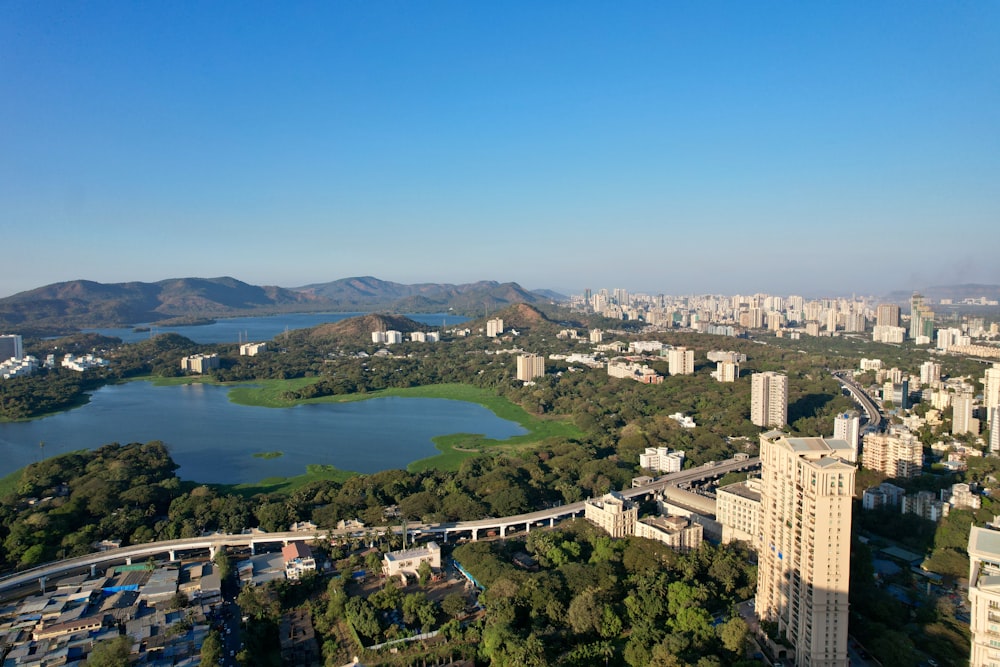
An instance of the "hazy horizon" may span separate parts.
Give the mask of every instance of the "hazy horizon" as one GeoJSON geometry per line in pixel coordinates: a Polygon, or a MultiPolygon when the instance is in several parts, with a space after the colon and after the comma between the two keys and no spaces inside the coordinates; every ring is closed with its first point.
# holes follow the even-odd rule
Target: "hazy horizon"
{"type": "Polygon", "coordinates": [[[8,3],[0,6],[0,215],[5,238],[0,294],[10,295],[65,280],[86,279],[106,283],[225,276],[260,285],[300,286],[367,274],[398,283],[465,283],[489,279],[570,294],[603,287],[650,293],[880,294],[958,283],[1000,284],[1000,86],[1000,3],[638,3],[622,7],[595,2],[491,5],[448,1],[431,5],[400,3],[277,5],[257,2],[212,4],[8,3]]]}

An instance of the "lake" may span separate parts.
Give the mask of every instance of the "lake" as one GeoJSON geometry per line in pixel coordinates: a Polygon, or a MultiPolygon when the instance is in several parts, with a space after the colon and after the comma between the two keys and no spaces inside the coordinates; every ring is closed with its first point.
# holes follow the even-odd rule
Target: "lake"
{"type": "MultiPolygon", "coordinates": [[[[82,329],[86,332],[118,337],[128,344],[149,338],[153,335],[170,332],[184,336],[199,344],[206,344],[268,341],[287,330],[307,328],[363,315],[368,313],[296,313],[262,317],[258,316],[219,319],[211,324],[195,326],[174,326],[160,327],[153,324],[142,325],[150,327],[150,331],[137,332],[130,328],[108,328],[82,329]]],[[[469,320],[465,317],[444,313],[426,314],[406,314],[408,318],[425,325],[436,327],[452,327],[469,320]]]]}
{"type": "Polygon", "coordinates": [[[455,433],[477,433],[500,440],[527,432],[517,423],[501,419],[479,404],[443,399],[385,397],[347,403],[301,405],[289,408],[268,408],[237,405],[227,400],[228,387],[200,384],[157,387],[147,381],[105,386],[92,394],[88,405],[31,422],[0,423],[0,476],[4,476],[38,460],[80,449],[91,449],[113,442],[125,443],[161,440],[167,445],[183,479],[207,483],[253,483],[272,476],[293,476],[305,473],[307,463],[330,464],[340,469],[366,473],[405,467],[409,463],[438,453],[430,438],[455,433]],[[284,455],[271,459],[253,457],[254,453],[281,451],[284,455]]]}

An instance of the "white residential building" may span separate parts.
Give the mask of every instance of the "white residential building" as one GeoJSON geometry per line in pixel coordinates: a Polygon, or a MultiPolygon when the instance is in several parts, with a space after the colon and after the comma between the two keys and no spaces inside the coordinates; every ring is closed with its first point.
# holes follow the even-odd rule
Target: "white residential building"
{"type": "Polygon", "coordinates": [[[860,438],[860,417],[856,412],[839,414],[835,417],[834,422],[833,439],[844,440],[850,445],[852,453],[849,459],[851,463],[857,463],[860,438]]]}
{"type": "Polygon", "coordinates": [[[672,451],[667,447],[647,447],[645,452],[639,455],[639,464],[641,468],[650,470],[660,473],[667,473],[678,472],[682,469],[685,458],[685,451],[672,451]]]}
{"type": "Polygon", "coordinates": [[[731,361],[718,361],[714,375],[717,381],[724,383],[731,383],[736,381],[739,376],[740,370],[739,364],[731,361]]]}
{"type": "Polygon", "coordinates": [[[267,342],[260,342],[258,343],[244,343],[240,345],[239,352],[240,356],[255,356],[267,349],[267,342]]]}

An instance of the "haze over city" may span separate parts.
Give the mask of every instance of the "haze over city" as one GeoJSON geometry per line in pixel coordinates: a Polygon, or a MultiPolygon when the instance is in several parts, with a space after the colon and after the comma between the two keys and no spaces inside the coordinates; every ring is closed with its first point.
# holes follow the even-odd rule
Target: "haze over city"
{"type": "Polygon", "coordinates": [[[229,275],[251,283],[297,286],[361,274],[404,283],[497,280],[572,293],[599,286],[672,293],[879,294],[958,282],[1000,283],[1000,124],[1000,5],[993,3],[842,3],[822,6],[767,3],[638,3],[624,8],[601,3],[491,4],[443,3],[218,4],[6,3],[0,9],[0,225],[6,236],[0,296],[74,278],[118,282],[229,275]]]}

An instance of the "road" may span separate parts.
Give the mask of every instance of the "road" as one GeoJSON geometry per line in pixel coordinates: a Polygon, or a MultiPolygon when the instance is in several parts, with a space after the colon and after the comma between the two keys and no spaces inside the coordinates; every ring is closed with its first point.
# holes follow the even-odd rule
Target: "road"
{"type": "MultiPolygon", "coordinates": [[[[356,528],[307,532],[292,532],[233,534],[213,534],[197,537],[139,544],[58,561],[0,578],[0,594],[31,584],[44,584],[47,579],[84,571],[115,562],[131,562],[166,555],[172,560],[176,560],[178,551],[207,551],[213,555],[217,549],[238,547],[254,549],[256,545],[309,540],[319,538],[347,538],[401,531],[397,526],[383,526],[360,530],[356,528]]],[[[579,515],[584,512],[585,500],[553,508],[507,517],[445,523],[408,525],[407,530],[412,535],[441,535],[446,542],[449,535],[467,533],[475,540],[481,532],[493,531],[505,537],[507,530],[523,526],[526,531],[533,525],[553,524],[559,520],[579,515]]],[[[649,495],[668,486],[677,486],[695,481],[721,477],[730,472],[750,469],[759,464],[759,458],[748,458],[740,460],[731,459],[665,475],[650,484],[621,491],[623,497],[632,498],[649,495]]]]}
{"type": "Polygon", "coordinates": [[[870,396],[858,385],[851,379],[846,378],[850,371],[837,371],[832,374],[843,387],[849,391],[856,402],[862,407],[868,418],[868,422],[865,428],[875,431],[881,431],[883,427],[884,419],[878,407],[870,396]]]}

